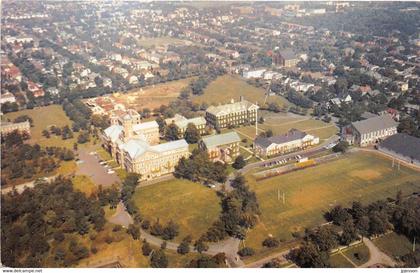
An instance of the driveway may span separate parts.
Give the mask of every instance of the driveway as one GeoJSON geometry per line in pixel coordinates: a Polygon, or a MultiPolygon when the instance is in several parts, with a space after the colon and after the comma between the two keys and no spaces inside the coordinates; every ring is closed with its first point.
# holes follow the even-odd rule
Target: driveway
{"type": "Polygon", "coordinates": [[[85,150],[79,150],[79,159],[82,161],[78,165],[78,169],[76,173],[78,175],[85,175],[91,178],[95,184],[105,186],[109,186],[115,183],[119,183],[120,180],[116,173],[110,174],[108,173],[108,169],[113,169],[109,167],[107,169],[99,163],[99,159],[97,155],[85,150]]]}
{"type": "Polygon", "coordinates": [[[383,265],[391,267],[393,267],[397,264],[391,258],[380,250],[371,240],[367,238],[363,238],[363,241],[368,248],[369,250],[370,256],[369,261],[359,266],[360,268],[375,267],[378,265],[383,265]]]}

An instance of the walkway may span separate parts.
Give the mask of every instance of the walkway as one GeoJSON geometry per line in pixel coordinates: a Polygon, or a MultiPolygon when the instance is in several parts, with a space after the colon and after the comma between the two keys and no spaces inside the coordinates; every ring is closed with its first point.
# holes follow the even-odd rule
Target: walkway
{"type": "Polygon", "coordinates": [[[125,207],[121,200],[117,206],[116,211],[111,217],[110,216],[109,222],[119,225],[120,225],[126,228],[130,225],[128,224],[132,224],[133,222],[132,218],[125,209],[125,207]]]}
{"type": "Polygon", "coordinates": [[[359,266],[361,268],[373,267],[374,266],[379,264],[391,267],[394,267],[396,264],[396,262],[392,260],[389,256],[382,252],[371,240],[367,238],[363,238],[363,241],[368,248],[370,253],[370,257],[369,261],[359,266]]]}

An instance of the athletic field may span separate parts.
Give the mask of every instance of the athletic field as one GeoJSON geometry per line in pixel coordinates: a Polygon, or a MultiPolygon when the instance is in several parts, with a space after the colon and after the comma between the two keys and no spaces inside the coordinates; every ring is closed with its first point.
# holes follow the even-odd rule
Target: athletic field
{"type": "Polygon", "coordinates": [[[256,182],[251,173],[247,175],[250,186],[256,193],[262,214],[258,226],[247,234],[246,245],[262,251],[261,242],[270,234],[284,240],[292,239],[292,231],[303,231],[307,227],[312,227],[324,223],[323,213],[336,205],[341,204],[345,206],[351,205],[352,201],[356,200],[366,203],[389,197],[395,197],[398,191],[402,190],[405,195],[420,190],[420,172],[401,166],[399,170],[396,163],[392,168],[392,161],[386,158],[366,152],[357,152],[346,155],[341,159],[310,168],[256,182]],[[283,204],[283,192],[286,199],[283,204]]]}

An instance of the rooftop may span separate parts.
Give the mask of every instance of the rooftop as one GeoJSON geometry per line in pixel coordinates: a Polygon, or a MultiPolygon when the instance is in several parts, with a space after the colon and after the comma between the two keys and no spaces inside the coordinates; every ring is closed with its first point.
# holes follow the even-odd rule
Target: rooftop
{"type": "Polygon", "coordinates": [[[232,113],[240,112],[242,111],[246,111],[253,107],[259,108],[257,105],[250,102],[244,99],[240,101],[231,103],[217,106],[210,106],[206,111],[214,115],[226,115],[232,113]]]}
{"type": "Polygon", "coordinates": [[[395,127],[399,124],[393,120],[390,115],[383,115],[381,116],[380,116],[369,118],[365,120],[354,122],[352,124],[357,131],[361,134],[364,134],[381,130],[390,128],[395,127]]]}
{"type": "Polygon", "coordinates": [[[304,138],[307,134],[306,133],[294,128],[290,130],[285,134],[269,137],[257,137],[254,142],[258,145],[266,148],[272,144],[274,143],[277,144],[287,143],[288,142],[304,138]]]}
{"type": "Polygon", "coordinates": [[[210,148],[222,145],[230,144],[231,143],[238,142],[241,140],[239,136],[236,132],[231,132],[227,133],[205,137],[204,136],[202,140],[207,148],[210,148]]]}
{"type": "Polygon", "coordinates": [[[389,137],[380,144],[380,148],[384,148],[395,152],[404,156],[420,161],[420,139],[403,133],[399,133],[389,137]]]}

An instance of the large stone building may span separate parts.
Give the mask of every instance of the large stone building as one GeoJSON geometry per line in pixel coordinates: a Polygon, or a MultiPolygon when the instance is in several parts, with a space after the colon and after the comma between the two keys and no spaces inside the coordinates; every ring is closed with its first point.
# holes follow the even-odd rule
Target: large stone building
{"type": "Polygon", "coordinates": [[[286,50],[274,53],[272,59],[273,57],[273,63],[276,65],[288,68],[295,67],[299,61],[299,59],[291,49],[286,49],[286,50]]]}
{"type": "Polygon", "coordinates": [[[239,144],[241,140],[236,131],[227,133],[203,137],[198,144],[200,149],[208,152],[209,158],[213,161],[222,161],[228,163],[232,162],[239,154],[239,144]]]}
{"type": "Polygon", "coordinates": [[[283,154],[305,149],[319,143],[319,138],[296,129],[292,129],[285,134],[269,137],[257,137],[254,141],[254,150],[257,155],[267,157],[279,154],[283,154]]]}
{"type": "Polygon", "coordinates": [[[257,118],[258,105],[252,103],[248,101],[241,97],[240,101],[236,102],[232,101],[228,104],[216,106],[210,106],[206,111],[206,120],[215,128],[225,128],[231,126],[235,126],[244,124],[248,123],[253,124],[256,122],[257,118]]]}
{"type": "Polygon", "coordinates": [[[341,140],[346,141],[350,144],[355,144],[364,147],[381,141],[397,133],[397,127],[398,123],[394,121],[390,115],[382,115],[351,123],[351,124],[342,128],[341,136],[341,140]]]}
{"type": "Polygon", "coordinates": [[[201,135],[205,134],[206,130],[206,122],[205,118],[201,117],[197,117],[189,119],[188,119],[181,115],[177,114],[174,114],[176,115],[172,118],[165,119],[166,126],[167,125],[174,124],[178,127],[179,137],[181,137],[182,138],[187,128],[190,123],[194,124],[197,129],[201,135]]]}
{"type": "Polygon", "coordinates": [[[16,130],[22,133],[23,132],[30,134],[30,123],[29,121],[19,122],[19,123],[3,122],[2,120],[1,125],[1,135],[3,136],[8,134],[16,130]]]}
{"type": "Polygon", "coordinates": [[[158,125],[155,121],[135,124],[133,117],[127,114],[119,120],[118,124],[114,124],[104,130],[103,137],[103,145],[111,154],[114,159],[125,169],[129,172],[133,172],[141,174],[141,179],[146,180],[161,176],[165,174],[172,173],[180,158],[189,156],[189,152],[188,145],[184,139],[161,144],[159,144],[159,136],[158,125]]]}

